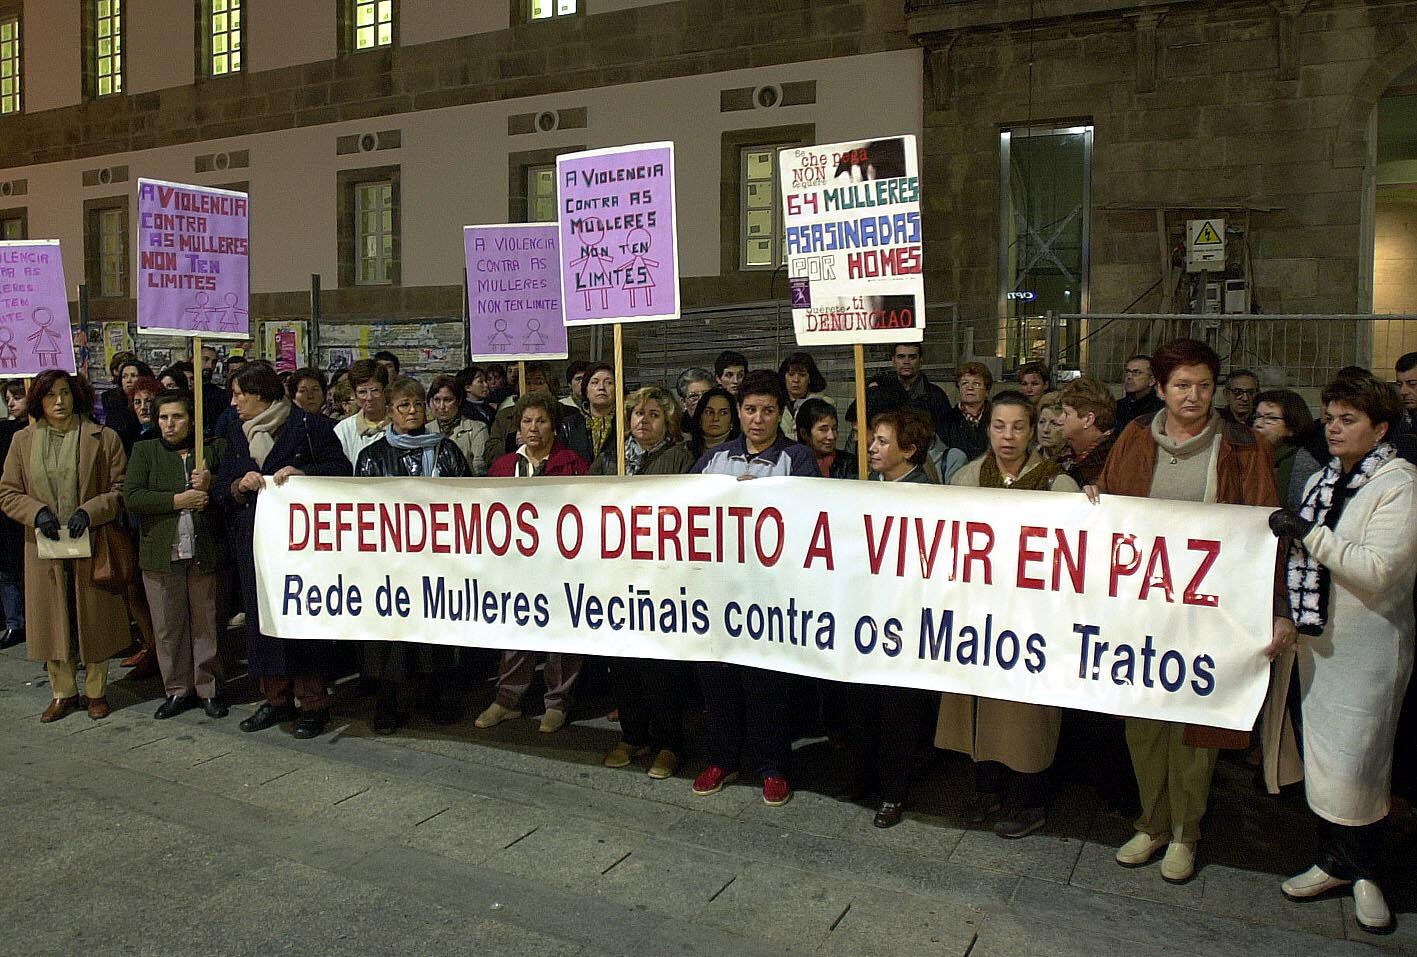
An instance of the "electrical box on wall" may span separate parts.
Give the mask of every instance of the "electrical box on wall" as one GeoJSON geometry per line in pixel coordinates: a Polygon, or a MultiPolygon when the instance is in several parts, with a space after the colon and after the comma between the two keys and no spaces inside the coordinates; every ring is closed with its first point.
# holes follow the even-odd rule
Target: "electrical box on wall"
{"type": "Polygon", "coordinates": [[[1226,262],[1225,241],[1225,219],[1198,219],[1186,221],[1186,264],[1188,272],[1224,272],[1226,262]]]}

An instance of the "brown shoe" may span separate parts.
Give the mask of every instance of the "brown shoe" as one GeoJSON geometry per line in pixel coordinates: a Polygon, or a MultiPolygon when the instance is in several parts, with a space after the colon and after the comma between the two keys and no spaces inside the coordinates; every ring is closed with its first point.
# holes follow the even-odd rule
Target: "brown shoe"
{"type": "Polygon", "coordinates": [[[105,697],[87,698],[87,711],[90,718],[94,720],[99,720],[108,717],[111,711],[110,707],[105,697]]]}
{"type": "Polygon", "coordinates": [[[50,704],[41,715],[40,719],[42,723],[49,723],[59,720],[76,711],[82,707],[82,700],[80,696],[76,695],[67,698],[53,699],[50,704]]]}

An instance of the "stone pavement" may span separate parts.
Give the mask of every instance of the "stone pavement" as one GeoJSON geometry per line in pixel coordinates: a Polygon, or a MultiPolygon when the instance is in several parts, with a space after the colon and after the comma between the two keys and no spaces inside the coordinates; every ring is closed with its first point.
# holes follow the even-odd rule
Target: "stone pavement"
{"type": "MultiPolygon", "coordinates": [[[[894,830],[875,830],[868,810],[803,789],[782,809],[763,806],[753,781],[702,799],[688,789],[695,763],[668,782],[651,781],[640,768],[607,771],[598,761],[617,735],[606,721],[579,721],[557,736],[538,735],[528,719],[480,733],[469,722],[445,731],[419,719],[397,737],[377,738],[368,729],[368,704],[342,692],[333,731],[309,743],[291,739],[288,726],[248,736],[236,728],[251,703],[216,722],[196,710],[161,723],[150,717],[161,692],[155,681],[113,683],[113,716],[95,723],[81,713],[47,726],[36,719],[49,697],[41,666],[23,660],[23,647],[0,654],[0,790],[6,805],[0,887],[1,952],[14,955],[139,954],[296,954],[681,955],[970,955],[1217,955],[1417,953],[1417,900],[1410,869],[1389,889],[1401,921],[1396,935],[1376,939],[1356,929],[1347,898],[1297,905],[1281,898],[1278,879],[1307,865],[1311,830],[1299,803],[1255,796],[1244,765],[1223,762],[1198,879],[1182,887],[1164,884],[1155,866],[1126,871],[1110,859],[1130,829],[1081,784],[1063,784],[1046,830],[1017,842],[957,826],[968,778],[966,763],[943,757],[924,772],[914,811],[894,830]]],[[[820,742],[799,744],[799,785],[827,779],[839,757],[820,742]]]]}

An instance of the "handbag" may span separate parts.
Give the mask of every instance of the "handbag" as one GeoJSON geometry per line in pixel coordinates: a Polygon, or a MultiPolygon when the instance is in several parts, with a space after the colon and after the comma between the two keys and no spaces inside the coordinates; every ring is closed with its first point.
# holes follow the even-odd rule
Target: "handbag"
{"type": "Polygon", "coordinates": [[[92,530],[93,543],[92,556],[92,577],[94,585],[107,591],[124,593],[136,575],[136,555],[130,538],[121,528],[117,520],[99,526],[92,530]]]}
{"type": "Polygon", "coordinates": [[[37,557],[46,560],[60,560],[86,558],[92,557],[92,544],[91,533],[87,530],[79,538],[71,538],[65,530],[61,529],[59,540],[51,539],[40,533],[35,534],[36,549],[37,557]]]}

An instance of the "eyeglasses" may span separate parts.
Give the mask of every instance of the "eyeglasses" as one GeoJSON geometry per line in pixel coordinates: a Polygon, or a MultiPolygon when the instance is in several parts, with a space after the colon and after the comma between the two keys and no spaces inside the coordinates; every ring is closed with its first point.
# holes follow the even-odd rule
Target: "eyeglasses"
{"type": "Polygon", "coordinates": [[[394,406],[394,410],[406,415],[420,409],[420,404],[414,401],[402,401],[394,406]]]}
{"type": "Polygon", "coordinates": [[[1282,415],[1259,415],[1254,418],[1254,423],[1265,423],[1282,424],[1284,420],[1282,415]]]}
{"type": "Polygon", "coordinates": [[[1253,396],[1258,394],[1259,388],[1245,388],[1227,387],[1227,392],[1232,395],[1239,396],[1253,396]]]}

